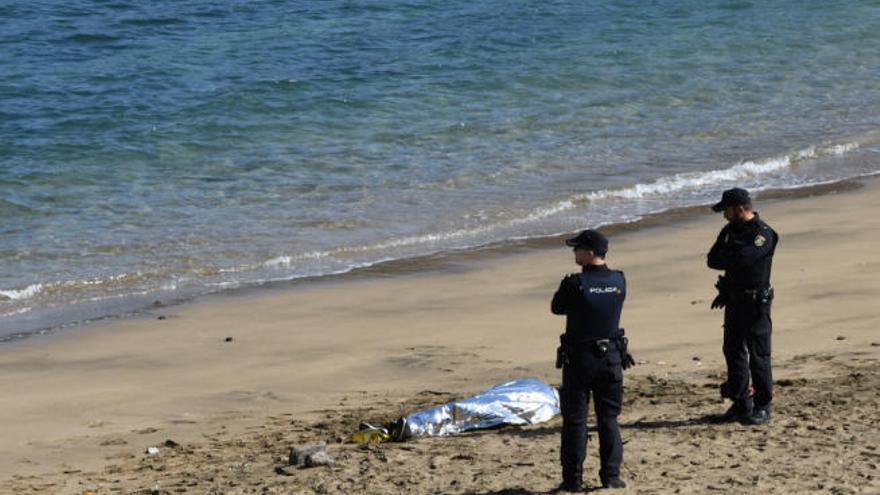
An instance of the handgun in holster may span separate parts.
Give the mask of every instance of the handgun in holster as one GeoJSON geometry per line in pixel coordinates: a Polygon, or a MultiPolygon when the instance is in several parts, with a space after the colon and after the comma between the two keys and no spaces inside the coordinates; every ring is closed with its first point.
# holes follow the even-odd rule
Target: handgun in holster
{"type": "Polygon", "coordinates": [[[557,369],[561,369],[564,365],[569,364],[568,355],[566,351],[567,347],[567,342],[565,334],[560,334],[560,345],[557,349],[555,367],[557,369]]]}
{"type": "Polygon", "coordinates": [[[620,352],[621,361],[621,365],[624,370],[629,368],[636,364],[634,359],[632,355],[628,352],[628,339],[625,335],[625,329],[621,328],[619,330],[618,344],[618,348],[620,352]]]}

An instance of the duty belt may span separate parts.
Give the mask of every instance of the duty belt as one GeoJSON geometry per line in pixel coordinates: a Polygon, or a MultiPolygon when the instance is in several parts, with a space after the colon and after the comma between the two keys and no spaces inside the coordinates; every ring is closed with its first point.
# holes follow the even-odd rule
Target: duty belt
{"type": "Polygon", "coordinates": [[[621,354],[621,364],[624,370],[635,364],[634,360],[628,352],[628,339],[624,334],[624,330],[620,328],[620,335],[616,337],[599,339],[588,340],[580,342],[573,346],[567,341],[566,334],[560,335],[560,345],[557,350],[556,368],[560,368],[569,363],[569,353],[574,352],[576,348],[587,350],[601,358],[605,356],[612,347],[616,348],[621,354]]]}
{"type": "Polygon", "coordinates": [[[772,287],[761,289],[751,289],[735,290],[731,291],[730,296],[733,300],[758,301],[764,303],[770,302],[774,297],[774,291],[772,287]]]}
{"type": "Polygon", "coordinates": [[[602,358],[612,349],[619,350],[621,349],[621,344],[622,338],[607,338],[605,339],[598,339],[587,342],[587,346],[597,357],[602,358]]]}
{"type": "Polygon", "coordinates": [[[591,351],[603,356],[607,353],[609,349],[619,347],[620,338],[604,338],[602,339],[596,339],[584,341],[574,345],[575,347],[591,351]]]}

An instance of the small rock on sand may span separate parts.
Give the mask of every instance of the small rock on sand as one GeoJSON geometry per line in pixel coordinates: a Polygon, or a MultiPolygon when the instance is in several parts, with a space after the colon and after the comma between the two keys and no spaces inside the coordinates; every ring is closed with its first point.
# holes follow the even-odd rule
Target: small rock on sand
{"type": "Polygon", "coordinates": [[[322,442],[317,444],[291,448],[289,454],[289,465],[305,466],[307,462],[307,457],[319,452],[323,452],[326,448],[326,444],[322,442]]]}
{"type": "Polygon", "coordinates": [[[322,450],[317,452],[307,455],[305,459],[305,463],[306,467],[327,466],[331,466],[335,464],[334,459],[325,451],[322,450]]]}

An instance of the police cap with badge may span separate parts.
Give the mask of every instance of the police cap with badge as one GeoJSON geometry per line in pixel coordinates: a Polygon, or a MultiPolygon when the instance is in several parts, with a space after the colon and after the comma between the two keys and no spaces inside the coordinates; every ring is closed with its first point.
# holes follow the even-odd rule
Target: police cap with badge
{"type": "Polygon", "coordinates": [[[724,211],[727,207],[736,206],[751,206],[751,199],[748,191],[741,188],[734,188],[723,191],[721,201],[711,207],[714,212],[719,212],[724,211]]]}

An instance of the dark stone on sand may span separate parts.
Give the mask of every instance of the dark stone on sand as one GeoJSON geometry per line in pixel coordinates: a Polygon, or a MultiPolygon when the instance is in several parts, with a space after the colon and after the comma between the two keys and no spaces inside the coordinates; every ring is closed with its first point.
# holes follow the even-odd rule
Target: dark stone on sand
{"type": "Polygon", "coordinates": [[[276,466],[274,470],[275,473],[280,475],[287,476],[293,476],[293,473],[290,472],[282,466],[276,466]]]}
{"type": "Polygon", "coordinates": [[[224,342],[232,342],[234,341],[233,337],[226,337],[224,340],[224,342]]]}
{"type": "Polygon", "coordinates": [[[807,380],[804,378],[800,378],[796,379],[781,379],[774,381],[777,386],[783,387],[802,386],[807,384],[807,380]]]}
{"type": "Polygon", "coordinates": [[[161,316],[160,316],[156,319],[161,320],[165,320],[166,318],[167,317],[163,315],[161,316]]]}
{"type": "Polygon", "coordinates": [[[699,356],[695,356],[691,358],[693,359],[691,360],[695,361],[699,361],[701,360],[699,356]]]}
{"type": "Polygon", "coordinates": [[[291,448],[289,453],[289,457],[288,461],[290,465],[302,466],[306,465],[307,457],[319,452],[323,452],[326,448],[326,444],[322,442],[317,444],[291,448]]]}
{"type": "Polygon", "coordinates": [[[844,336],[839,336],[835,338],[837,339],[835,340],[841,341],[846,339],[846,337],[844,336]]]}
{"type": "Polygon", "coordinates": [[[159,307],[163,306],[163,303],[161,301],[157,300],[156,300],[151,304],[155,307],[159,307]]]}
{"type": "Polygon", "coordinates": [[[872,346],[876,347],[880,347],[880,342],[872,342],[871,345],[872,346]]]}
{"type": "Polygon", "coordinates": [[[175,448],[179,447],[179,444],[176,442],[170,439],[168,439],[164,442],[164,446],[170,448],[175,448]]]}

